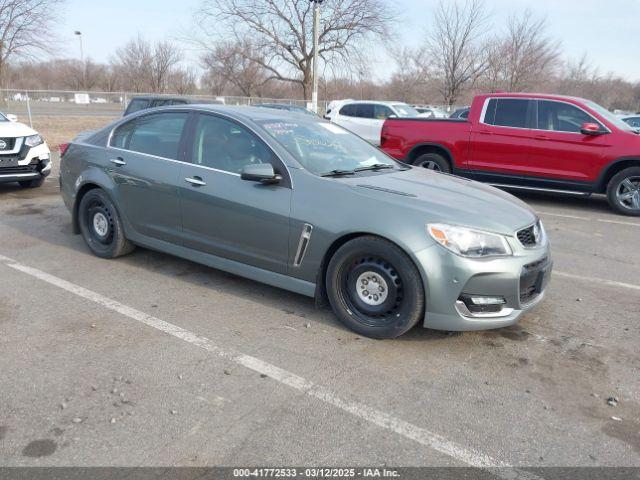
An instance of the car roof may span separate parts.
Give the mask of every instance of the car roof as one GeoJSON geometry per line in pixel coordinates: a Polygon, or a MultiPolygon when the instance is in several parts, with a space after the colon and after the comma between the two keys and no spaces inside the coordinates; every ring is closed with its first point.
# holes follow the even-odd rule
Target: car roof
{"type": "Polygon", "coordinates": [[[398,104],[406,104],[405,102],[397,101],[390,101],[368,100],[345,100],[341,102],[343,105],[350,104],[376,104],[390,106],[398,104]]]}
{"type": "Polygon", "coordinates": [[[233,118],[242,122],[251,121],[255,122],[266,121],[289,121],[294,118],[298,121],[321,121],[326,122],[319,117],[313,116],[300,112],[271,108],[247,106],[233,106],[214,104],[191,104],[187,105],[182,105],[166,106],[144,110],[133,115],[140,116],[155,112],[157,113],[165,111],[182,110],[186,109],[223,114],[224,115],[233,118]]]}
{"type": "Polygon", "coordinates": [[[481,95],[481,97],[500,98],[533,98],[537,99],[560,100],[567,100],[573,102],[587,102],[588,100],[580,97],[554,94],[536,93],[530,93],[518,92],[514,93],[506,92],[499,92],[497,93],[489,93],[481,95]]]}

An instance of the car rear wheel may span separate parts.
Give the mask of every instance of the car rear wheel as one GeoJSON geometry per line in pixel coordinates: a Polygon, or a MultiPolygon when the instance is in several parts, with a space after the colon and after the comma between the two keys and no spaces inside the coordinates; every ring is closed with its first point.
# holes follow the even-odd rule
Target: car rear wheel
{"type": "Polygon", "coordinates": [[[42,186],[44,182],[45,178],[41,177],[33,180],[23,181],[19,182],[20,187],[25,188],[37,188],[42,186]]]}
{"type": "Polygon", "coordinates": [[[337,317],[348,327],[358,333],[368,337],[382,339],[398,337],[413,328],[424,316],[425,294],[420,274],[411,260],[402,250],[392,243],[378,237],[364,236],[350,241],[338,249],[329,263],[326,282],[329,301],[337,317]]]}
{"type": "Polygon", "coordinates": [[[93,253],[102,258],[115,258],[129,253],[134,249],[134,245],[126,239],[120,218],[115,207],[104,191],[97,188],[86,193],[81,200],[78,215],[80,230],[85,241],[93,253]]]}
{"type": "Polygon", "coordinates": [[[413,163],[414,166],[422,167],[430,170],[445,173],[451,173],[451,167],[448,161],[442,156],[436,153],[425,153],[427,154],[420,155],[413,163]]]}
{"type": "Polygon", "coordinates": [[[607,195],[609,203],[614,210],[625,215],[640,216],[640,167],[630,167],[618,173],[610,180],[607,190],[607,195]]]}

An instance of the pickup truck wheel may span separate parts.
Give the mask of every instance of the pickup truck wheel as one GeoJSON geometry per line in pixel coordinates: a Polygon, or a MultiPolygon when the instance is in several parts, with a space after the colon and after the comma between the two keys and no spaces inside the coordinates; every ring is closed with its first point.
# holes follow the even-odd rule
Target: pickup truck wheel
{"type": "Polygon", "coordinates": [[[392,243],[378,237],[367,236],[357,238],[343,245],[333,256],[328,266],[326,284],[329,301],[337,317],[349,328],[362,335],[372,338],[385,339],[398,337],[413,328],[424,317],[425,293],[420,275],[412,261],[402,250],[392,243]]]}
{"type": "Polygon", "coordinates": [[[448,161],[442,156],[436,153],[425,153],[427,154],[420,155],[413,163],[414,166],[422,167],[431,170],[444,173],[451,173],[451,167],[448,161]]]}
{"type": "Polygon", "coordinates": [[[621,171],[614,176],[610,181],[607,188],[607,195],[609,203],[614,210],[621,214],[633,216],[640,216],[640,167],[632,167],[621,171]]]}
{"type": "Polygon", "coordinates": [[[89,248],[96,256],[109,259],[118,257],[129,253],[134,249],[134,245],[126,239],[121,221],[115,207],[104,191],[98,189],[88,191],[82,198],[79,207],[79,224],[82,235],[89,248]]]}

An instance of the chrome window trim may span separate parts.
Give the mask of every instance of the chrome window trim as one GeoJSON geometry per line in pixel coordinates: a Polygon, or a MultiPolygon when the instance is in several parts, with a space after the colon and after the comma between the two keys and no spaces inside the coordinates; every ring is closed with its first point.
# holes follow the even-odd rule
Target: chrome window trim
{"type": "Polygon", "coordinates": [[[108,149],[131,153],[144,156],[179,164],[196,167],[217,172],[222,173],[229,175],[240,177],[240,174],[235,173],[209,167],[179,160],[172,159],[142,152],[138,152],[133,150],[129,150],[123,149],[116,147],[109,146],[108,149]]]}
{"type": "MultiPolygon", "coordinates": [[[[577,132],[572,132],[553,130],[534,128],[513,127],[513,126],[496,125],[485,123],[486,112],[488,108],[488,104],[490,100],[510,99],[515,100],[524,100],[537,102],[544,101],[560,103],[577,108],[582,111],[594,120],[594,122],[604,128],[607,134],[612,133],[610,129],[600,121],[595,118],[593,114],[587,111],[583,108],[567,101],[551,99],[530,97],[486,97],[481,113],[479,123],[490,127],[505,128],[516,130],[524,130],[542,132],[547,132],[565,134],[570,134],[584,136],[584,134],[577,132]]],[[[537,104],[536,106],[536,122],[537,120],[537,104]]]]}
{"type": "Polygon", "coordinates": [[[129,121],[134,121],[139,118],[151,114],[166,113],[186,111],[188,113],[193,112],[213,115],[218,116],[230,121],[238,123],[259,138],[280,162],[286,171],[291,185],[289,189],[293,190],[293,177],[288,166],[273,149],[264,135],[252,128],[244,122],[221,112],[199,108],[180,108],[175,110],[171,109],[143,113],[132,118],[125,117],[111,129],[107,141],[106,148],[126,152],[133,153],[163,160],[201,168],[212,171],[239,177],[242,175],[236,173],[199,165],[189,162],[171,159],[141,152],[113,147],[111,143],[115,130],[129,121]]]}

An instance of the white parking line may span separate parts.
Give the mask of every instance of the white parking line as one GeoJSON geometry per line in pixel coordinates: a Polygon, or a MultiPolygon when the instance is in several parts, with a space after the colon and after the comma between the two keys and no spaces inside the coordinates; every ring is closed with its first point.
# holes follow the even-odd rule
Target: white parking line
{"type": "Polygon", "coordinates": [[[0,262],[11,268],[67,291],[82,298],[96,303],[106,308],[210,352],[249,369],[268,376],[278,382],[340,409],[352,415],[444,454],[468,465],[480,468],[501,468],[492,472],[501,477],[512,479],[517,478],[538,479],[540,478],[527,472],[514,469],[501,470],[509,465],[484,454],[459,445],[438,434],[407,422],[399,418],[359,402],[343,399],[330,390],[276,366],[254,357],[218,347],[210,340],[180,327],[162,320],[97,293],[37,269],[19,263],[7,257],[0,255],[0,262]]]}
{"type": "Polygon", "coordinates": [[[605,285],[623,288],[635,290],[640,290],[640,285],[638,285],[621,282],[605,279],[572,274],[560,271],[554,270],[553,275],[584,281],[599,283],[605,285]]]}
{"type": "Polygon", "coordinates": [[[629,222],[618,220],[612,220],[597,218],[593,218],[573,215],[559,214],[548,212],[543,212],[541,211],[537,214],[543,215],[564,218],[580,220],[592,222],[594,221],[604,223],[623,225],[629,226],[640,227],[640,223],[633,222],[629,222]]]}

